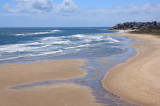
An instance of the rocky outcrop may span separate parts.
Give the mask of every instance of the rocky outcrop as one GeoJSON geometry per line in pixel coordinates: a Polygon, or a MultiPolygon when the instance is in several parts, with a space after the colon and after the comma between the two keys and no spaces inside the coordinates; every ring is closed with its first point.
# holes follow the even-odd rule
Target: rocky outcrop
{"type": "Polygon", "coordinates": [[[109,29],[112,30],[121,30],[132,29],[130,30],[137,29],[143,29],[147,28],[160,26],[160,21],[159,23],[155,21],[151,22],[126,22],[122,24],[118,24],[111,28],[109,29]]]}

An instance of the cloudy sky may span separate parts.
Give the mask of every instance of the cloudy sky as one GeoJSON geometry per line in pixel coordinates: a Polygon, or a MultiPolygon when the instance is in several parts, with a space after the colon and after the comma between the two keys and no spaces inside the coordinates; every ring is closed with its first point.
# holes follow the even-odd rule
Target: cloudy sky
{"type": "Polygon", "coordinates": [[[130,21],[160,21],[160,0],[0,0],[0,27],[101,27],[112,26],[118,23],[120,23],[130,21]]]}

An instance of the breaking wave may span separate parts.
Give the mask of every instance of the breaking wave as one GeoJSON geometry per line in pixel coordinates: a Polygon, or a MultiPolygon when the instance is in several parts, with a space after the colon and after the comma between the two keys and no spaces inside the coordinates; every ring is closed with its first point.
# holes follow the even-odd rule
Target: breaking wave
{"type": "Polygon", "coordinates": [[[28,33],[14,34],[17,36],[24,36],[31,35],[35,35],[48,34],[59,32],[62,30],[51,30],[47,32],[40,32],[28,33]]]}

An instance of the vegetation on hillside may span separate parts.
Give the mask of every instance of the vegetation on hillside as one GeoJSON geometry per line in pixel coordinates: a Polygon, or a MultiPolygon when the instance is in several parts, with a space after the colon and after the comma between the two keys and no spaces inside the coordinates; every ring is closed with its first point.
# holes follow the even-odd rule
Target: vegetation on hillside
{"type": "Polygon", "coordinates": [[[150,34],[159,35],[160,37],[160,26],[152,26],[154,27],[149,27],[137,29],[136,31],[132,31],[131,33],[140,33],[143,34],[141,33],[146,34],[150,34]]]}

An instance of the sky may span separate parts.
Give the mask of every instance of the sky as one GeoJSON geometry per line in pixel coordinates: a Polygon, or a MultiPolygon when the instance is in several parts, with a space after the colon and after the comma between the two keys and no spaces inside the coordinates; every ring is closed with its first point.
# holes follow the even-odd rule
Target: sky
{"type": "Polygon", "coordinates": [[[140,22],[155,21],[159,21],[160,23],[160,0],[0,0],[0,27],[110,27],[116,24],[126,22],[135,21],[140,22]]]}

